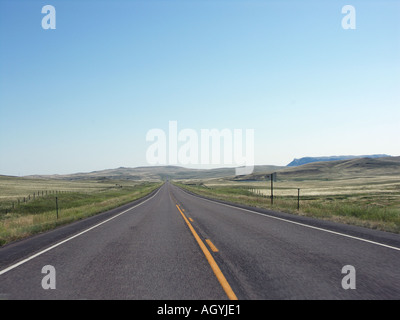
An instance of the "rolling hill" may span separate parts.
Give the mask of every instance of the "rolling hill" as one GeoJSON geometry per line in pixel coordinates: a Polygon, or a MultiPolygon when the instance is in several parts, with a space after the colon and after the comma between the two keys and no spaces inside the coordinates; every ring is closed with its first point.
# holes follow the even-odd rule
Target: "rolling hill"
{"type": "Polygon", "coordinates": [[[80,180],[96,180],[100,181],[115,180],[146,181],[150,181],[202,179],[203,180],[217,178],[222,178],[227,180],[242,181],[251,181],[268,180],[268,174],[274,172],[278,172],[278,179],[335,179],[353,177],[370,177],[380,175],[400,175],[400,157],[380,157],[378,158],[359,158],[344,160],[327,161],[313,162],[298,166],[291,167],[267,165],[261,165],[255,166],[253,174],[242,176],[235,176],[235,168],[199,169],[192,169],[176,166],[154,166],[130,168],[123,167],[85,173],[78,173],[66,175],[38,175],[28,176],[24,178],[37,178],[67,180],[71,181],[80,180]]]}
{"type": "Polygon", "coordinates": [[[360,158],[347,160],[343,160],[323,162],[318,162],[306,164],[298,167],[288,168],[281,172],[280,171],[280,176],[285,177],[311,177],[326,178],[365,177],[369,177],[381,175],[400,175],[400,157],[386,157],[384,158],[360,158]]]}
{"type": "MultiPolygon", "coordinates": [[[[26,177],[33,178],[59,179],[72,181],[75,180],[114,180],[157,181],[172,179],[178,180],[185,179],[201,179],[218,178],[231,177],[235,176],[235,168],[200,169],[192,169],[176,166],[150,166],[146,167],[142,167],[130,168],[122,167],[115,169],[110,169],[85,173],[80,173],[65,175],[32,175],[26,177]]],[[[254,167],[254,173],[267,172],[273,172],[285,168],[280,166],[266,165],[262,165],[254,167]]]]}
{"type": "MultiPolygon", "coordinates": [[[[336,179],[363,177],[371,177],[396,175],[400,176],[400,157],[385,157],[381,158],[359,158],[347,160],[328,161],[314,162],[294,167],[286,167],[278,171],[278,180],[305,180],[336,179]]],[[[265,173],[254,173],[251,175],[233,178],[232,180],[240,181],[249,180],[257,181],[269,179],[265,173]]]]}
{"type": "Polygon", "coordinates": [[[359,158],[375,158],[390,157],[389,155],[383,154],[375,154],[373,155],[364,155],[360,156],[350,155],[342,156],[335,156],[315,157],[305,157],[297,159],[295,159],[286,166],[290,167],[303,165],[308,163],[326,161],[347,160],[349,160],[359,158]]]}

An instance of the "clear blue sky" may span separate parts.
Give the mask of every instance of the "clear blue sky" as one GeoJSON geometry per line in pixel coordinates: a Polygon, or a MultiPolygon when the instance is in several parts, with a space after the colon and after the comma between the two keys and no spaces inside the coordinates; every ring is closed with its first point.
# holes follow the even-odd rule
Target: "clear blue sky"
{"type": "Polygon", "coordinates": [[[146,133],[153,128],[168,130],[169,121],[178,120],[178,129],[255,129],[255,164],[287,165],[294,157],[384,153],[400,156],[400,1],[175,1],[171,0],[121,1],[8,1],[0,0],[0,174],[17,175],[84,172],[124,166],[131,167],[146,165],[146,151],[150,143],[146,141],[146,133]],[[353,5],[356,10],[356,30],[344,30],[341,25],[342,17],[341,8],[347,4],[353,5]],[[42,6],[52,4],[56,10],[56,30],[42,30],[42,6]]]}

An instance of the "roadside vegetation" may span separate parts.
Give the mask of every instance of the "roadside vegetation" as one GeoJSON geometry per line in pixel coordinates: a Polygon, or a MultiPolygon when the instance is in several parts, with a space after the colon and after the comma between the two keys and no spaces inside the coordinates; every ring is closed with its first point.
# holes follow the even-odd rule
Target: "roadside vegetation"
{"type": "Polygon", "coordinates": [[[90,181],[69,181],[11,178],[0,177],[0,246],[16,240],[24,238],[81,219],[112,209],[140,198],[148,194],[161,185],[161,183],[151,182],[90,181]],[[56,205],[56,196],[58,207],[58,216],[56,205]],[[35,198],[32,193],[36,193],[35,198]]]}
{"type": "Polygon", "coordinates": [[[270,185],[269,181],[259,182],[237,182],[220,179],[199,182],[191,181],[174,183],[178,186],[191,192],[211,198],[223,200],[234,203],[243,204],[255,207],[270,209],[294,214],[307,216],[361,226],[400,234],[400,177],[388,176],[389,177],[331,180],[327,179],[321,180],[294,181],[287,180],[274,183],[274,192],[273,204],[271,204],[270,185]],[[300,196],[298,199],[298,188],[300,188],[300,196]]]}

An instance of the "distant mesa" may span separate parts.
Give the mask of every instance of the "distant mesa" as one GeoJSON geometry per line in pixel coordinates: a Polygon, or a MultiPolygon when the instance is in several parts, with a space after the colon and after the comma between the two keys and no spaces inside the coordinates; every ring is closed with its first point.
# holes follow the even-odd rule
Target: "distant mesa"
{"type": "Polygon", "coordinates": [[[373,155],[362,155],[354,156],[356,155],[336,156],[312,157],[304,157],[299,159],[295,159],[287,165],[287,167],[291,167],[300,166],[308,163],[326,161],[348,160],[359,158],[374,158],[391,157],[390,155],[382,154],[375,154],[373,155]]]}

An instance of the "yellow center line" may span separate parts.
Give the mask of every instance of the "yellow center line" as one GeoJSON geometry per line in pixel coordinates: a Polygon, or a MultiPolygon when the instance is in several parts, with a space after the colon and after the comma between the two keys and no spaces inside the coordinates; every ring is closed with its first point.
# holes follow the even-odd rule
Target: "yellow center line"
{"type": "Polygon", "coordinates": [[[210,239],[205,239],[205,240],[213,252],[217,252],[219,251],[216,247],[211,241],[210,239]]]}
{"type": "Polygon", "coordinates": [[[192,223],[193,222],[195,221],[193,219],[189,217],[189,219],[192,223]]]}
{"type": "Polygon", "coordinates": [[[199,245],[211,267],[219,282],[230,300],[237,300],[237,298],[235,294],[226,279],[219,267],[204,243],[198,235],[187,218],[186,217],[179,206],[180,205],[176,205],[183,218],[187,224],[194,237],[199,245]]]}

